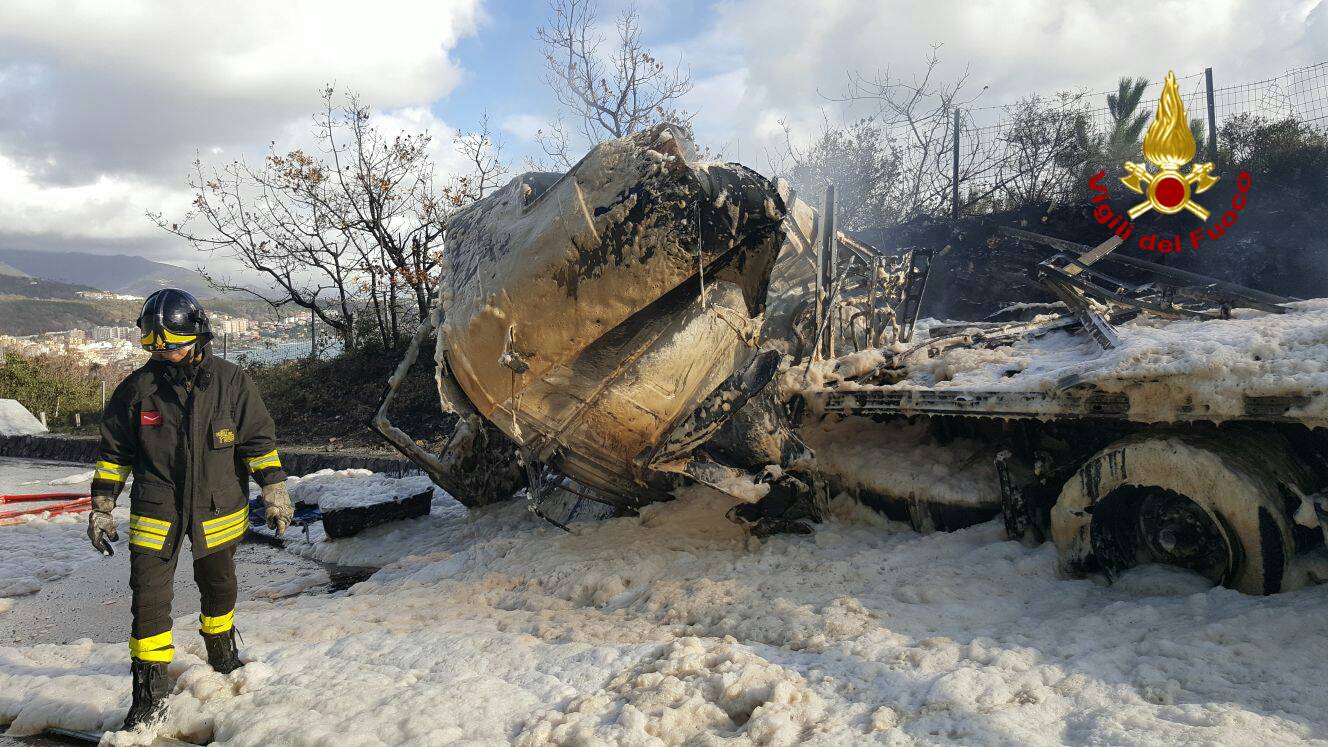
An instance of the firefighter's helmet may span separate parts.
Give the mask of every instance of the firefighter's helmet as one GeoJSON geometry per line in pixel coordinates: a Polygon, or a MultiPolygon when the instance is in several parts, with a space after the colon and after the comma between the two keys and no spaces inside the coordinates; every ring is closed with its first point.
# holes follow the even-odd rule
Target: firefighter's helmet
{"type": "Polygon", "coordinates": [[[193,295],[180,289],[166,288],[153,293],[147,298],[136,324],[142,333],[141,344],[144,349],[155,352],[181,349],[197,342],[204,342],[211,337],[210,326],[202,306],[193,295]]]}

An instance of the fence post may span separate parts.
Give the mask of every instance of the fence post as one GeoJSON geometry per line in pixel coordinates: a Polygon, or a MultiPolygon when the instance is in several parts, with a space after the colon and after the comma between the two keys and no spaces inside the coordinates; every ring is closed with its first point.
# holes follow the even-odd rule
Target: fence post
{"type": "Polygon", "coordinates": [[[834,328],[830,326],[830,315],[834,313],[834,297],[831,293],[839,267],[839,246],[834,232],[838,230],[835,224],[834,185],[826,185],[825,201],[821,206],[821,242],[817,247],[817,334],[813,335],[813,343],[817,348],[817,354],[825,358],[834,358],[834,328]]]}
{"type": "Polygon", "coordinates": [[[1208,129],[1208,160],[1213,162],[1217,161],[1217,141],[1215,117],[1215,101],[1212,68],[1208,67],[1205,71],[1208,129]]]}
{"type": "Polygon", "coordinates": [[[960,213],[959,196],[959,161],[960,151],[959,144],[960,122],[960,112],[957,108],[954,113],[954,118],[952,138],[953,142],[952,187],[952,217],[958,219],[960,213]]]}
{"type": "MultiPolygon", "coordinates": [[[[812,339],[809,359],[818,362],[821,358],[821,348],[819,336],[820,325],[825,313],[823,242],[822,237],[825,229],[826,219],[823,202],[820,211],[813,216],[812,233],[811,239],[814,269],[813,306],[812,339]]],[[[791,198],[788,204],[793,204],[791,198]]]]}

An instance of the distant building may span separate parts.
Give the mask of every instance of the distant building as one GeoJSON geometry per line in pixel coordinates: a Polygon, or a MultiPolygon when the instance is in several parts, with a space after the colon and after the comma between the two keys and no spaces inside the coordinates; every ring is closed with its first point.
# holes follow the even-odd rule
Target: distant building
{"type": "Polygon", "coordinates": [[[120,339],[131,340],[135,338],[138,330],[134,327],[124,326],[98,326],[93,329],[92,334],[93,340],[100,341],[120,339]]]}
{"type": "Polygon", "coordinates": [[[43,340],[58,344],[71,344],[75,345],[80,344],[87,339],[87,334],[82,330],[74,329],[76,330],[68,330],[48,332],[42,334],[43,340]]]}
{"type": "Polygon", "coordinates": [[[142,301],[143,297],[139,296],[98,291],[78,291],[77,295],[84,298],[100,300],[131,300],[142,301]]]}
{"type": "Polygon", "coordinates": [[[247,319],[230,318],[222,320],[218,323],[216,332],[230,334],[241,334],[248,331],[250,323],[247,319]]]}
{"type": "Polygon", "coordinates": [[[113,338],[101,341],[85,344],[74,348],[70,352],[79,355],[85,362],[105,365],[126,361],[136,364],[140,363],[149,355],[137,344],[121,338],[113,338]]]}

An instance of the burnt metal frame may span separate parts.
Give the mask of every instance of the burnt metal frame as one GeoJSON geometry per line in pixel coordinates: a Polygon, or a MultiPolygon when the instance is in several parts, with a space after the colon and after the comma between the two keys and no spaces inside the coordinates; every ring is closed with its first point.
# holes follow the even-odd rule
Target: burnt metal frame
{"type": "MultiPolygon", "coordinates": [[[[879,387],[850,390],[820,389],[797,394],[791,407],[799,424],[810,411],[858,416],[931,414],[962,415],[978,417],[1043,419],[1072,417],[1128,420],[1130,405],[1129,394],[1101,391],[1089,386],[1075,385],[1052,392],[1015,390],[1003,391],[947,389],[900,389],[879,387]]],[[[1300,419],[1287,413],[1309,403],[1310,397],[1302,395],[1286,396],[1244,396],[1241,414],[1227,419],[1297,423],[1300,419]]],[[[1185,404],[1177,409],[1174,421],[1210,421],[1210,413],[1185,404]]]]}
{"type": "Polygon", "coordinates": [[[1119,346],[1120,341],[1112,325],[1108,322],[1089,305],[1084,297],[1072,283],[1070,276],[1054,268],[1048,267],[1042,277],[1043,284],[1065,303],[1078,320],[1081,327],[1104,349],[1112,349],[1119,346]]]}
{"type": "MultiPolygon", "coordinates": [[[[1153,277],[1152,285],[1227,307],[1246,307],[1273,313],[1287,313],[1285,304],[1299,299],[1269,293],[1201,274],[1162,265],[1133,257],[1113,253],[1101,258],[1106,261],[1149,272],[1153,277]]],[[[1027,242],[1043,244],[1070,255],[1087,253],[1092,249],[1083,244],[1010,227],[1003,227],[998,230],[1008,236],[1027,242]]]]}
{"type": "Polygon", "coordinates": [[[900,305],[900,332],[899,341],[906,343],[911,342],[914,328],[920,312],[921,304],[932,266],[933,254],[931,249],[913,248],[911,252],[903,295],[900,305]]]}

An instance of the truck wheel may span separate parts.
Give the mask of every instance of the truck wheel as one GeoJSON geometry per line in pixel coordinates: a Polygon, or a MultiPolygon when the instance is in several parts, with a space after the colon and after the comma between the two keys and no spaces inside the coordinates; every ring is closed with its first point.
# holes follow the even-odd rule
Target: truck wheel
{"type": "Polygon", "coordinates": [[[1052,512],[1052,536],[1058,548],[1061,572],[1073,577],[1102,572],[1110,581],[1126,569],[1146,563],[1161,563],[1190,569],[1217,583],[1251,594],[1270,594],[1299,585],[1288,573],[1295,550],[1292,527],[1283,496],[1295,494],[1285,486],[1307,487],[1309,480],[1282,448],[1275,434],[1251,434],[1219,439],[1173,434],[1142,434],[1119,441],[1086,461],[1063,487],[1052,512]]]}

